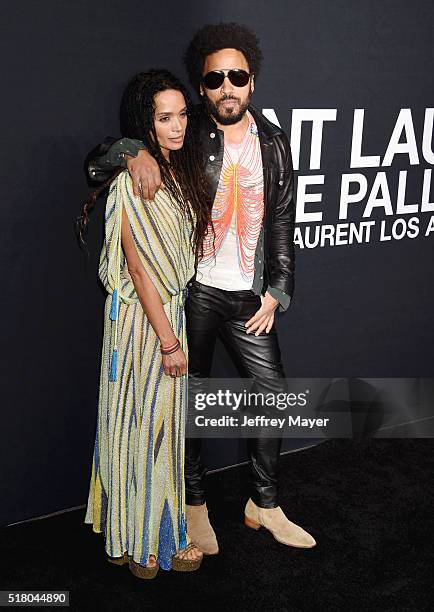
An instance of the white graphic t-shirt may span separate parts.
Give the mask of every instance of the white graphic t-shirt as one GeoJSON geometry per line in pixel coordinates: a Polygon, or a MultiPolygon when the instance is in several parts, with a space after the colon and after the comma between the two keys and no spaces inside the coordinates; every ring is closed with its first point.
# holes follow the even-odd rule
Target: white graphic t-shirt
{"type": "Polygon", "coordinates": [[[213,249],[213,234],[211,228],[204,242],[204,254],[198,265],[196,278],[200,283],[226,290],[251,290],[254,274],[254,256],[262,224],[264,208],[262,158],[256,123],[251,114],[247,111],[249,122],[243,141],[237,146],[225,142],[223,163],[212,211],[212,221],[215,232],[215,241],[213,249]]]}

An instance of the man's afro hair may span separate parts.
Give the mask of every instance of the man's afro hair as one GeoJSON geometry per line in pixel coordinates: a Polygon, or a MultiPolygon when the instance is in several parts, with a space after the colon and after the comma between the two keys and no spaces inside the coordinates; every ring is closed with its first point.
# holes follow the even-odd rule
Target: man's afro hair
{"type": "Polygon", "coordinates": [[[262,58],[262,54],[259,44],[259,40],[255,33],[245,26],[235,23],[221,23],[216,25],[210,24],[204,26],[196,32],[188,47],[184,56],[184,60],[190,82],[196,91],[199,91],[202,73],[206,57],[214,52],[228,48],[233,48],[243,53],[248,64],[250,72],[257,78],[260,69],[262,58]]]}

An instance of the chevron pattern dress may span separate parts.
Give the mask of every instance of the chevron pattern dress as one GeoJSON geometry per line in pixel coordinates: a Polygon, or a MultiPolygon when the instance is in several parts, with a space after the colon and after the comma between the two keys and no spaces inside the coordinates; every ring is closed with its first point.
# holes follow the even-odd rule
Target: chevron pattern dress
{"type": "Polygon", "coordinates": [[[138,563],[146,565],[150,555],[155,555],[162,569],[171,569],[171,556],[188,543],[185,521],[184,460],[184,434],[186,411],[186,377],[172,378],[164,374],[159,341],[139,302],[121,246],[122,204],[126,210],[135,244],[143,266],[160,294],[164,309],[183,350],[187,354],[184,314],[184,305],[187,281],[194,275],[194,255],[191,245],[192,225],[187,214],[181,211],[173,197],[166,190],[158,192],[154,202],[143,202],[133,194],[132,181],[125,170],[112,183],[107,201],[105,219],[105,239],[100,258],[99,276],[108,293],[104,315],[104,331],[96,435],[85,523],[91,524],[94,532],[104,534],[106,553],[112,557],[120,557],[126,552],[138,563]]]}

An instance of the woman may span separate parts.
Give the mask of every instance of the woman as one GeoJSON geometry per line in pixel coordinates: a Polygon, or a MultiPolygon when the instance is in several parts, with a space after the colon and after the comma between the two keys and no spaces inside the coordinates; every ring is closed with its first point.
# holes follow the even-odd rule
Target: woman
{"type": "MultiPolygon", "coordinates": [[[[105,217],[105,240],[100,257],[99,276],[109,294],[106,300],[97,428],[89,496],[85,522],[93,525],[93,531],[105,535],[105,548],[111,562],[118,564],[128,563],[132,573],[141,578],[154,578],[159,568],[191,571],[199,568],[203,554],[188,540],[184,515],[184,434],[186,398],[187,349],[184,319],[184,302],[187,282],[194,275],[195,259],[201,256],[201,247],[210,219],[210,209],[202,163],[197,154],[188,120],[191,103],[186,88],[166,70],[153,70],[135,76],[124,91],[121,106],[121,130],[124,137],[141,140],[160,165],[164,189],[160,189],[152,202],[135,198],[129,172],[120,170],[111,182],[105,217]]],[[[82,241],[88,220],[88,215],[104,185],[89,198],[78,221],[79,234],[82,241]]]]}

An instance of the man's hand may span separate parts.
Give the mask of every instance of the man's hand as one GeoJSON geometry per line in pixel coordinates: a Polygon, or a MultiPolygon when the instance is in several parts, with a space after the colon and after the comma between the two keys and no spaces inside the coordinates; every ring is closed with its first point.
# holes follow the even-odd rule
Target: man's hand
{"type": "Polygon", "coordinates": [[[245,325],[247,329],[246,333],[248,334],[256,330],[255,336],[257,336],[265,330],[268,334],[272,327],[274,322],[274,313],[278,306],[279,302],[267,291],[263,297],[261,296],[262,305],[255,314],[245,325]]]}
{"type": "Polygon", "coordinates": [[[133,157],[129,155],[125,155],[128,170],[133,182],[133,191],[135,196],[141,197],[145,200],[153,200],[157,191],[161,186],[161,178],[159,166],[155,159],[145,150],[141,149],[138,153],[137,157],[133,157]]]}

